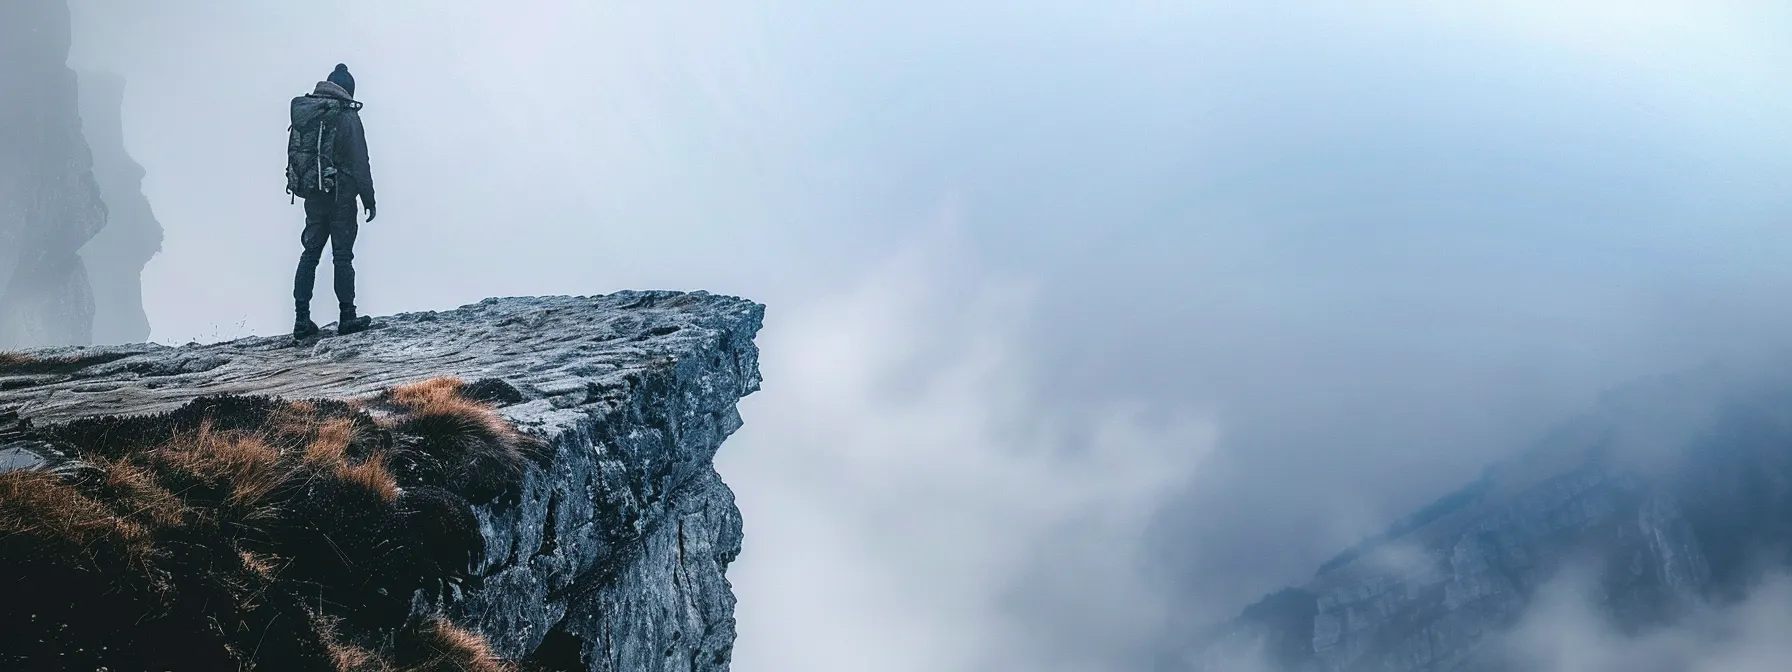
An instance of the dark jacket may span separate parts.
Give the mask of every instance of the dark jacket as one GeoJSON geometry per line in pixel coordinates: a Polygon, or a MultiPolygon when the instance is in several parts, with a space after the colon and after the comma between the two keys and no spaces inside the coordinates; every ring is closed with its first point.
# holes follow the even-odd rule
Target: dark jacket
{"type": "MultiPolygon", "coordinates": [[[[337,134],[334,143],[336,154],[335,160],[337,168],[351,177],[363,206],[368,209],[375,209],[375,193],[364,129],[356,108],[351,107],[343,110],[339,119],[337,134]]],[[[340,86],[330,81],[321,81],[316,86],[312,95],[330,97],[354,103],[351,96],[340,86]]]]}

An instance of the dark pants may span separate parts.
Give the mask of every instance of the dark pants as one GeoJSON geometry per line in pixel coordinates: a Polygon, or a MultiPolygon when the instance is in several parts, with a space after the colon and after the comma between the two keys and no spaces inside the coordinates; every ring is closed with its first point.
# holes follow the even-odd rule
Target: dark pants
{"type": "Polygon", "coordinates": [[[326,242],[330,243],[334,270],[334,288],[342,314],[353,315],[355,310],[354,297],[353,245],[358,232],[358,210],[353,185],[346,179],[342,179],[333,195],[307,199],[305,203],[306,222],[301,237],[302,250],[295,278],[294,297],[299,317],[308,317],[315,283],[315,274],[326,242]]]}

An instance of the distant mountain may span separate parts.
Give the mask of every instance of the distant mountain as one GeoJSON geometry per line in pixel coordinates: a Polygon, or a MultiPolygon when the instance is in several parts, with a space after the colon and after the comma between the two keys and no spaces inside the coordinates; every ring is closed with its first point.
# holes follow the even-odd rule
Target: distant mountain
{"type": "Polygon", "coordinates": [[[1765,568],[1788,565],[1792,543],[1792,371],[1712,368],[1640,382],[1608,395],[1594,411],[1562,427],[1514,459],[1491,466],[1475,481],[1322,564],[1312,581],[1268,596],[1222,627],[1192,638],[1161,666],[1166,670],[1314,672],[1437,672],[1510,669],[1489,644],[1493,635],[1517,622],[1538,587],[1572,566],[1597,576],[1594,601],[1620,629],[1672,622],[1697,604],[1734,599],[1765,568]]]}
{"type": "Polygon", "coordinates": [[[106,208],[92,170],[92,155],[83,134],[75,73],[66,65],[71,43],[71,19],[66,0],[8,0],[0,4],[0,88],[7,92],[0,106],[0,349],[91,343],[95,300],[79,250],[106,224],[106,208]]]}
{"type": "Polygon", "coordinates": [[[126,83],[121,76],[104,72],[81,72],[79,77],[80,109],[84,132],[93,154],[93,174],[108,212],[105,227],[80,249],[92,286],[94,305],[91,342],[101,344],[144,343],[150,337],[150,325],[143,305],[141,276],[147,262],[162,249],[163,230],[141,188],[146,170],[127,153],[122,116],[126,83]]]}

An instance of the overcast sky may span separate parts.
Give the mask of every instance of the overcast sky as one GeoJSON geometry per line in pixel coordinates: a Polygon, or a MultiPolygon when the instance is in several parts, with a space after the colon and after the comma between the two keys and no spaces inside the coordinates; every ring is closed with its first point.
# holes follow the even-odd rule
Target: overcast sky
{"type": "MultiPolygon", "coordinates": [[[[705,289],[766,302],[765,389],[742,405],[747,424],[718,458],[747,518],[746,552],[731,573],[741,600],[736,670],[874,670],[1118,669],[1166,620],[1222,617],[1412,507],[1448,491],[1612,384],[1783,343],[1792,335],[1792,96],[1791,6],[1773,2],[1545,0],[1286,2],[486,2],[316,0],[307,4],[76,0],[75,68],[113,70],[127,78],[125,135],[167,239],[143,278],[154,340],[173,343],[287,331],[301,210],[282,194],[286,104],[344,61],[356,75],[382,209],[356,245],[362,309],[373,314],[452,307],[493,295],[594,293],[633,288],[705,289]]],[[[317,290],[320,315],[332,301],[326,272],[317,290]]]]}

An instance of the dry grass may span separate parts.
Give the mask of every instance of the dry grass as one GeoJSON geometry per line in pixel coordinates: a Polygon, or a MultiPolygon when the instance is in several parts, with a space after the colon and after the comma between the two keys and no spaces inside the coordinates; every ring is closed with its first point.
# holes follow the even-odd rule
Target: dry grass
{"type": "Polygon", "coordinates": [[[418,408],[432,403],[457,400],[461,398],[461,393],[465,388],[465,382],[455,377],[437,377],[414,383],[395,387],[388,393],[393,402],[405,407],[418,408]]]}
{"type": "Polygon", "coordinates": [[[418,630],[415,642],[416,660],[407,661],[400,669],[404,672],[512,672],[515,668],[501,660],[494,654],[483,637],[439,617],[432,617],[418,630]]]}
{"type": "Polygon", "coordinates": [[[190,479],[193,485],[221,494],[227,507],[233,512],[246,515],[268,504],[272,494],[292,477],[292,471],[282,461],[282,454],[261,436],[247,433],[215,431],[210,421],[206,421],[195,430],[176,433],[170,442],[150,455],[164,472],[190,479]]]}
{"type": "Polygon", "coordinates": [[[371,407],[387,412],[380,419],[380,425],[395,433],[417,438],[418,448],[394,456],[406,470],[418,473],[424,480],[462,494],[478,504],[512,493],[528,460],[526,451],[539,447],[541,442],[519,431],[493,407],[465,396],[466,384],[459,379],[442,377],[396,387],[370,402],[371,407]]]}
{"type": "Polygon", "coordinates": [[[14,471],[0,474],[0,539],[16,544],[15,548],[28,548],[43,555],[38,560],[69,562],[96,569],[97,556],[108,551],[122,552],[138,560],[149,553],[147,530],[142,526],[120,518],[105,505],[88,497],[53,474],[39,471],[14,471]]]}
{"type": "MultiPolygon", "coordinates": [[[[507,670],[481,638],[446,621],[400,630],[377,614],[409,612],[412,595],[450,576],[463,576],[484,546],[470,507],[456,487],[514,487],[522,467],[520,448],[530,441],[488,406],[466,398],[460,380],[437,379],[395,389],[383,397],[392,413],[382,421],[338,401],[298,402],[230,397],[204,398],[164,416],[131,419],[109,418],[30,431],[90,465],[77,471],[23,471],[0,474],[0,573],[22,585],[56,584],[43,595],[9,593],[0,602],[0,627],[50,628],[25,616],[61,608],[59,629],[37,635],[41,657],[83,652],[79,665],[131,669],[213,669],[219,660],[258,660],[257,669],[276,671],[392,672],[400,669],[481,672],[507,670]],[[70,581],[87,583],[72,587],[96,608],[67,608],[70,581]],[[338,624],[360,635],[349,639],[337,635],[338,624]],[[394,650],[429,653],[399,657],[394,650]]],[[[0,653],[0,668],[45,660],[0,653]]]]}
{"type": "Polygon", "coordinates": [[[244,566],[257,575],[265,579],[270,579],[274,577],[276,572],[272,559],[248,550],[240,550],[238,554],[244,566]]]}
{"type": "Polygon", "coordinates": [[[318,428],[320,411],[316,403],[309,401],[295,401],[281,404],[269,414],[263,430],[270,436],[277,437],[282,446],[296,446],[308,441],[318,428]]]}
{"type": "Polygon", "coordinates": [[[357,427],[352,419],[338,418],[325,421],[317,427],[305,449],[305,460],[310,463],[320,465],[339,465],[347,461],[349,449],[357,434],[357,427]]]}
{"type": "Polygon", "coordinates": [[[342,618],[313,613],[310,619],[311,629],[317,633],[324,649],[324,656],[329,672],[391,672],[391,666],[387,657],[376,652],[355,644],[343,641],[338,631],[342,618]]]}
{"type": "MultiPolygon", "coordinates": [[[[530,442],[530,438],[520,432],[491,406],[468,398],[464,396],[465,383],[459,379],[442,377],[394,388],[389,394],[390,401],[401,410],[403,418],[411,420],[450,419],[477,432],[484,437],[501,442],[513,451],[530,442]]],[[[517,452],[516,459],[521,461],[521,455],[517,452]]]]}
{"type": "Polygon", "coordinates": [[[185,505],[177,495],[160,485],[148,469],[130,464],[101,464],[97,467],[103,474],[97,493],[101,498],[113,503],[113,512],[127,519],[141,520],[153,526],[170,527],[181,524],[185,505]]]}
{"type": "Polygon", "coordinates": [[[368,650],[348,644],[332,641],[327,646],[334,672],[385,672],[391,668],[374,653],[368,650]]]}
{"type": "Polygon", "coordinates": [[[306,401],[283,404],[271,413],[264,431],[269,438],[283,448],[299,450],[303,455],[304,461],[315,466],[330,468],[348,460],[352,447],[362,435],[354,417],[330,417],[317,403],[306,401]]]}
{"type": "Polygon", "coordinates": [[[402,491],[387,466],[383,455],[376,454],[373,458],[357,463],[350,463],[345,460],[338,462],[334,469],[335,475],[346,483],[364,490],[375,495],[381,502],[396,503],[402,491]]]}

